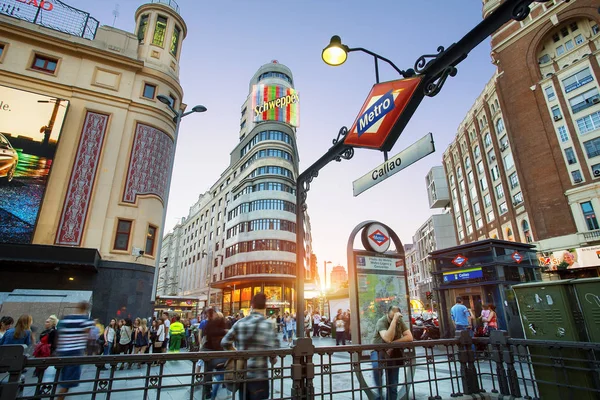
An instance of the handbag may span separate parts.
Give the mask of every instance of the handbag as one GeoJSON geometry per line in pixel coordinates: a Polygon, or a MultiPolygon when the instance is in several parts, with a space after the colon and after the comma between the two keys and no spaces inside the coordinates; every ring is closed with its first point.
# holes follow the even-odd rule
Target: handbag
{"type": "MultiPolygon", "coordinates": [[[[243,379],[245,377],[245,373],[247,369],[247,359],[242,359],[230,358],[225,362],[224,381],[230,381],[229,383],[225,383],[226,388],[232,391],[235,389],[235,385],[238,377],[243,379]]],[[[257,321],[252,335],[250,337],[253,342],[257,332],[260,321],[257,321]]],[[[240,350],[248,350],[247,348],[240,350]]],[[[247,347],[250,347],[249,343],[247,347]]]]}
{"type": "Polygon", "coordinates": [[[161,341],[155,341],[154,343],[154,347],[157,348],[161,348],[163,344],[163,342],[161,341]]]}

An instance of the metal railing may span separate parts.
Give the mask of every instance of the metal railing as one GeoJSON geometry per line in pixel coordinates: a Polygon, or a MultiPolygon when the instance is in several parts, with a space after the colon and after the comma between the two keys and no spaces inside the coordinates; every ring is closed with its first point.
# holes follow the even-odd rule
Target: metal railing
{"type": "Polygon", "coordinates": [[[557,342],[510,339],[501,332],[493,332],[491,337],[471,339],[466,331],[454,339],[364,346],[316,347],[310,338],[298,339],[294,347],[261,351],[176,353],[133,355],[96,356],[34,359],[24,356],[22,346],[0,346],[0,373],[4,374],[0,386],[0,400],[55,399],[61,386],[70,383],[61,373],[67,366],[82,365],[82,376],[65,397],[75,399],[148,399],[171,398],[186,399],[203,398],[213,389],[217,399],[229,398],[230,394],[264,383],[269,391],[268,398],[287,399],[374,399],[390,391],[397,391],[399,399],[473,398],[474,394],[481,398],[500,397],[535,399],[590,399],[600,397],[600,343],[557,342]],[[223,371],[223,363],[228,357],[243,360],[259,357],[271,358],[277,362],[262,369],[223,371]],[[45,368],[45,373],[33,378],[33,372],[45,368]],[[391,358],[385,355],[393,348],[397,353],[391,358]],[[205,365],[201,372],[196,368],[199,360],[205,365]],[[397,383],[393,382],[396,371],[397,383]]]}
{"type": "Polygon", "coordinates": [[[151,3],[155,3],[164,4],[168,6],[174,10],[179,14],[180,13],[180,9],[177,3],[173,0],[151,0],[151,3]]]}

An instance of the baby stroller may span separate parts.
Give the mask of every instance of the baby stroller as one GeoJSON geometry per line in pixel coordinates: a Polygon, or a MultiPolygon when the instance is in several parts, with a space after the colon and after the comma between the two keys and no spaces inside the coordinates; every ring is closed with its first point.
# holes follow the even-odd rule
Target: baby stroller
{"type": "Polygon", "coordinates": [[[199,329],[194,325],[192,325],[189,329],[189,336],[188,351],[193,352],[197,352],[200,350],[199,329]]]}

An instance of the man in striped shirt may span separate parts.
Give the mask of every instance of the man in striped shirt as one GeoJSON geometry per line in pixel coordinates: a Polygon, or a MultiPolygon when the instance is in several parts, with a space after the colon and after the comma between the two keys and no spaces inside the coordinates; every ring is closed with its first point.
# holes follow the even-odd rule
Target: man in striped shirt
{"type": "MultiPolygon", "coordinates": [[[[63,317],[60,321],[57,327],[58,333],[58,339],[56,352],[59,357],[68,357],[83,356],[85,352],[91,328],[94,326],[94,322],[89,318],[89,303],[85,302],[80,302],[77,307],[77,313],[63,317]]],[[[81,365],[69,365],[63,367],[60,374],[59,385],[59,394],[65,394],[70,388],[78,386],[81,375],[81,365]]],[[[63,400],[64,396],[57,396],[57,400],[63,400]]]]}

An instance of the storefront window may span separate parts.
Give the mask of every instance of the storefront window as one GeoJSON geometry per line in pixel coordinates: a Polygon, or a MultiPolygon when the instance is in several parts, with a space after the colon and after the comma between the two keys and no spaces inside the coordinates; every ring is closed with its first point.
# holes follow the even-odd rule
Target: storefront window
{"type": "Polygon", "coordinates": [[[225,292],[223,295],[223,312],[225,316],[230,315],[231,311],[231,292],[225,292]]]}
{"type": "Polygon", "coordinates": [[[264,292],[266,296],[267,300],[267,302],[281,302],[282,300],[282,290],[281,286],[265,286],[264,292]]]}
{"type": "Polygon", "coordinates": [[[255,286],[254,289],[254,295],[255,295],[261,292],[262,290],[262,286],[255,286]]]}
{"type": "Polygon", "coordinates": [[[238,303],[240,300],[240,289],[237,289],[233,291],[233,301],[234,303],[238,303]]]}
{"type": "Polygon", "coordinates": [[[250,308],[250,304],[252,295],[252,287],[242,288],[241,299],[242,301],[241,308],[246,309],[250,308]]]}

